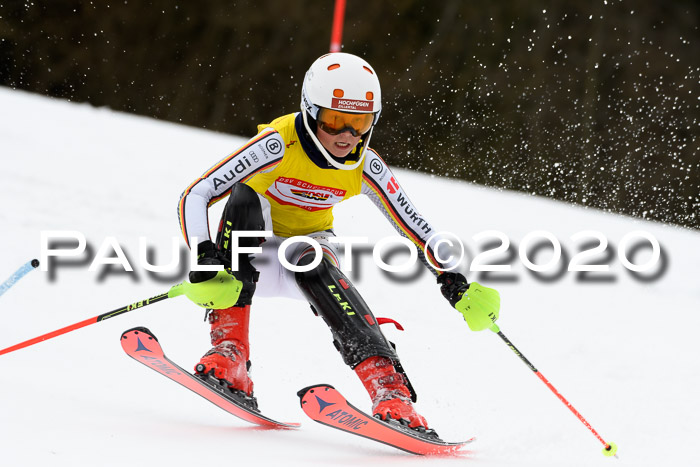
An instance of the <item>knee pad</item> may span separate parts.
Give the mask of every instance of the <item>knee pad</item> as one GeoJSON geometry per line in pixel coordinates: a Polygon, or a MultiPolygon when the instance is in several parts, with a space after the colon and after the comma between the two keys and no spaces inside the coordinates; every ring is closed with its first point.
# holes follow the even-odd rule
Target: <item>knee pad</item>
{"type": "MultiPolygon", "coordinates": [[[[335,346],[340,353],[345,363],[354,369],[358,364],[370,357],[377,356],[386,357],[398,363],[398,357],[393,347],[383,334],[371,311],[356,289],[340,270],[325,258],[315,269],[304,272],[295,272],[295,279],[302,292],[311,305],[315,314],[322,317],[331,330],[335,346]]],[[[311,263],[313,255],[302,257],[298,265],[302,266],[311,263]]]]}
{"type": "MultiPolygon", "coordinates": [[[[265,225],[262,212],[262,209],[258,195],[251,187],[242,183],[237,183],[233,185],[222,216],[217,237],[217,245],[221,251],[225,251],[230,250],[230,232],[234,230],[243,231],[261,231],[265,230],[265,225]]],[[[242,237],[240,240],[240,246],[258,246],[262,242],[260,238],[252,237],[242,237]]]]}

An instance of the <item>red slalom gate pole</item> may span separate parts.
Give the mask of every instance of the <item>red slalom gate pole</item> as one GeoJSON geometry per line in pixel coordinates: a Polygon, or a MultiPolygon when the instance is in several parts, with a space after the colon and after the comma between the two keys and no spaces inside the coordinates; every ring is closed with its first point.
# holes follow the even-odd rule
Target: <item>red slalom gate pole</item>
{"type": "Polygon", "coordinates": [[[170,288],[168,292],[155,296],[145,300],[133,303],[79,322],[42,335],[17,344],[4,349],[0,349],[0,355],[2,355],[19,350],[44,341],[67,333],[81,328],[122,314],[163,300],[169,298],[182,295],[182,288],[180,283],[170,288]]]}
{"type": "Polygon", "coordinates": [[[558,392],[558,391],[546,378],[512,343],[500,330],[500,329],[495,323],[490,329],[498,335],[508,346],[537,376],[557,397],[592,433],[604,446],[603,453],[606,456],[613,456],[617,458],[617,445],[612,442],[606,442],[584,417],[580,414],[566,398],[558,392]]]}
{"type": "Polygon", "coordinates": [[[332,53],[341,51],[342,37],[345,10],[346,0],[336,0],[335,5],[331,36],[330,51],[332,53]]]}

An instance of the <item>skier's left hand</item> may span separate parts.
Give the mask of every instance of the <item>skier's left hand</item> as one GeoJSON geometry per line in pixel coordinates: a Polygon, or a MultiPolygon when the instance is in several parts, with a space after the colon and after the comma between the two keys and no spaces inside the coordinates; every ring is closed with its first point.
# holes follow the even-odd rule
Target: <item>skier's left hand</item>
{"type": "Polygon", "coordinates": [[[463,316],[471,330],[476,331],[492,328],[499,315],[500,305],[500,296],[498,291],[484,286],[476,282],[468,283],[463,274],[446,272],[438,277],[437,281],[441,286],[441,291],[443,295],[463,316]]]}

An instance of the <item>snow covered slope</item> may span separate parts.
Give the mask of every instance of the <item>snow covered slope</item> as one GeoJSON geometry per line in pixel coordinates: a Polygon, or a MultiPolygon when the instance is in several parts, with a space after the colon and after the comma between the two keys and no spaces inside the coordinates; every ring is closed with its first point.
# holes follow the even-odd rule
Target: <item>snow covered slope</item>
{"type": "MultiPolygon", "coordinates": [[[[295,391],[315,383],[332,383],[360,407],[369,410],[369,401],[359,382],[338,357],[325,324],[304,303],[283,299],[256,299],[251,324],[253,375],[260,404],[268,415],[304,423],[297,431],[267,431],[247,425],[124,356],[118,341],[122,330],[141,325],[155,332],[168,355],[189,369],[208,348],[208,328],[202,310],[182,298],[169,300],[0,357],[0,464],[7,466],[172,465],[392,465],[411,462],[419,465],[542,466],[616,465],[618,461],[602,457],[600,443],[492,332],[473,333],[444,300],[429,273],[400,283],[385,276],[365,253],[351,275],[377,316],[392,317],[407,330],[384,329],[395,343],[419,396],[418,408],[445,439],[479,438],[470,450],[455,458],[419,458],[332,430],[304,418],[295,391]]],[[[474,273],[468,275],[502,292],[501,329],[605,438],[618,442],[621,464],[639,466],[697,464],[695,441],[700,438],[700,365],[696,343],[700,320],[700,233],[601,213],[546,200],[474,186],[397,169],[398,181],[432,224],[465,240],[470,257],[494,236],[476,242],[472,237],[487,230],[501,231],[514,247],[511,272],[484,277],[474,273]],[[608,254],[594,255],[590,261],[610,265],[610,271],[584,277],[572,272],[532,274],[516,251],[530,232],[549,231],[562,245],[564,267],[587,239],[571,240],[572,234],[595,229],[609,241],[608,254]],[[616,255],[623,237],[633,231],[646,231],[660,241],[663,267],[635,278],[616,255]]],[[[146,237],[162,265],[171,255],[171,239],[180,237],[175,207],[183,189],[207,168],[238,146],[238,138],[0,88],[0,281],[32,257],[39,257],[41,231],[68,230],[83,232],[95,253],[107,236],[116,238],[136,272],[103,274],[87,270],[92,256],[58,269],[52,279],[48,272],[33,271],[0,298],[0,348],[166,291],[178,277],[151,278],[139,263],[139,237],[146,237]]],[[[337,206],[336,233],[346,236],[369,236],[373,243],[395,232],[368,200],[359,197],[337,206]]],[[[553,253],[532,244],[527,250],[535,263],[545,264],[553,253]]],[[[626,248],[632,263],[645,263],[650,249],[626,248]]],[[[488,262],[502,263],[499,253],[488,262]]]]}

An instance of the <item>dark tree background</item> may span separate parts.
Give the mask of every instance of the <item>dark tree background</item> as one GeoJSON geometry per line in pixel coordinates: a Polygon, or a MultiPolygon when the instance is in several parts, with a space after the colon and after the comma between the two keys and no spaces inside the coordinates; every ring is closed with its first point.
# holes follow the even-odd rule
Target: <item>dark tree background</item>
{"type": "MultiPolygon", "coordinates": [[[[344,33],[344,51],[362,55],[377,69],[383,86],[384,110],[372,143],[391,164],[486,185],[513,189],[648,219],[700,228],[700,167],[698,140],[700,132],[700,2],[688,0],[572,0],[568,1],[508,0],[485,2],[446,0],[429,2],[414,0],[376,1],[348,0],[344,33]]],[[[301,83],[306,68],[329,48],[333,0],[294,1],[56,0],[0,1],[0,84],[157,118],[242,135],[253,135],[257,124],[299,109],[301,83]]]]}

